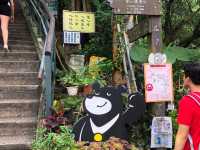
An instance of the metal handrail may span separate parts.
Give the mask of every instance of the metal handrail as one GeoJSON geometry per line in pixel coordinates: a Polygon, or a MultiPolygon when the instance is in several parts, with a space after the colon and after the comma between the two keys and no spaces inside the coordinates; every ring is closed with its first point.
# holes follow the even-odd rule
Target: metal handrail
{"type": "Polygon", "coordinates": [[[47,5],[45,1],[43,0],[25,0],[23,1],[27,7],[31,9],[24,8],[26,9],[23,11],[28,11],[28,13],[24,16],[28,15],[27,20],[31,20],[30,23],[31,25],[31,22],[35,22],[32,24],[36,24],[40,30],[43,36],[43,42],[44,42],[41,60],[40,68],[38,74],[38,78],[40,78],[42,82],[41,86],[42,90],[42,92],[41,96],[42,100],[39,107],[43,109],[39,111],[41,112],[42,110],[42,116],[46,116],[52,113],[51,112],[50,110],[54,95],[54,90],[55,70],[55,23],[55,19],[53,15],[49,10],[47,5]]]}
{"type": "Polygon", "coordinates": [[[44,56],[47,55],[49,54],[47,53],[51,54],[52,47],[52,43],[51,42],[53,41],[55,34],[54,36],[55,26],[55,20],[54,16],[50,13],[48,7],[47,7],[45,2],[42,0],[39,1],[43,4],[44,10],[47,12],[45,13],[49,15],[48,16],[50,19],[49,28],[49,32],[48,30],[47,36],[45,40],[44,51],[43,56],[41,62],[40,69],[39,71],[38,78],[42,78],[42,76],[44,69],[44,60],[45,60],[44,56]]]}

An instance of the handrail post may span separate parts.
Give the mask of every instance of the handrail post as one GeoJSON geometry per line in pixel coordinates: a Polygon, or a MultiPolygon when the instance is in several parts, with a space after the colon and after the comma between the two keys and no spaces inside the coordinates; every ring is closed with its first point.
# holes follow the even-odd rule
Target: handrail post
{"type": "Polygon", "coordinates": [[[50,63],[51,65],[51,53],[47,52],[45,52],[45,61],[44,66],[45,70],[44,77],[45,82],[44,83],[45,91],[44,95],[45,93],[45,100],[46,104],[45,115],[46,116],[50,115],[51,113],[50,109],[52,104],[52,91],[53,93],[52,88],[52,69],[50,63]]]}

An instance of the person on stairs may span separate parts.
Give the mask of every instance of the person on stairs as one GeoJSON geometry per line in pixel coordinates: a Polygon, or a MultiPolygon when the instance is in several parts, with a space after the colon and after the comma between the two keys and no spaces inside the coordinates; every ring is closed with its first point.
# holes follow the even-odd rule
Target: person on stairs
{"type": "Polygon", "coordinates": [[[10,19],[11,19],[12,22],[14,22],[14,0],[0,0],[0,16],[1,26],[3,41],[3,49],[7,52],[9,52],[10,51],[8,45],[8,27],[10,19]]]}

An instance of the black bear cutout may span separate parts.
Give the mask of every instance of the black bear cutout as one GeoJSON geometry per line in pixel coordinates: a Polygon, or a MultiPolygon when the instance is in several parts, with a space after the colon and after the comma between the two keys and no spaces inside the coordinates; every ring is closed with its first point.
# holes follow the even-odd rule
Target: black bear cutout
{"type": "Polygon", "coordinates": [[[115,137],[127,140],[128,138],[127,125],[131,125],[139,119],[143,115],[145,108],[144,96],[139,92],[128,95],[128,106],[124,112],[124,105],[122,102],[122,93],[126,92],[125,88],[121,86],[119,87],[113,87],[111,86],[100,88],[100,86],[96,84],[94,87],[94,93],[88,96],[84,100],[83,105],[84,111],[88,114],[81,119],[74,125],[73,132],[75,135],[75,140],[80,141],[100,142],[108,140],[111,137],[115,137]]]}

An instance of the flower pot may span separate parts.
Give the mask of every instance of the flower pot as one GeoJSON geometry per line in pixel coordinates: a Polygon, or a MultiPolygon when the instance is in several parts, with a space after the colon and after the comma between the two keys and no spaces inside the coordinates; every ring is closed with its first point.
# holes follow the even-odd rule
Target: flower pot
{"type": "Polygon", "coordinates": [[[85,85],[83,88],[83,94],[86,96],[91,94],[93,89],[92,85],[85,85]]]}
{"type": "Polygon", "coordinates": [[[78,86],[74,86],[70,87],[66,87],[67,89],[68,95],[70,96],[74,96],[78,94],[78,86]]]}

